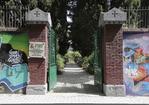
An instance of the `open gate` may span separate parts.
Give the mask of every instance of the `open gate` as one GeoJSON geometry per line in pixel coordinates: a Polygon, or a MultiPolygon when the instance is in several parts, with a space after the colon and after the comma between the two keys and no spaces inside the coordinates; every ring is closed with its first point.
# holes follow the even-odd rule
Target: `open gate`
{"type": "Polygon", "coordinates": [[[56,34],[53,29],[49,29],[49,33],[48,37],[49,43],[49,57],[48,68],[49,66],[48,75],[48,89],[49,91],[54,88],[55,84],[56,86],[57,78],[57,71],[56,56],[56,34]]]}
{"type": "Polygon", "coordinates": [[[96,31],[94,34],[94,81],[95,85],[99,86],[99,90],[102,91],[102,64],[101,61],[102,63],[101,58],[101,48],[102,50],[101,41],[101,31],[100,33],[101,29],[100,31],[96,31]]]}

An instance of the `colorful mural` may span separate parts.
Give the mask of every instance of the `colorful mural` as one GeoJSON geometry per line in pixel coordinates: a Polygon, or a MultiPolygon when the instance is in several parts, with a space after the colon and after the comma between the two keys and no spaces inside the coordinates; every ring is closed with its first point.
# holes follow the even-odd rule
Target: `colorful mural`
{"type": "Polygon", "coordinates": [[[10,90],[12,92],[16,91],[17,90],[21,89],[27,86],[28,78],[28,62],[27,58],[28,54],[28,35],[26,34],[19,34],[15,35],[15,34],[4,33],[0,33],[0,84],[2,83],[6,85],[10,90]]]}
{"type": "Polygon", "coordinates": [[[149,95],[149,33],[145,32],[125,32],[123,35],[123,64],[124,76],[124,80],[126,87],[126,93],[129,95],[149,95]]]}

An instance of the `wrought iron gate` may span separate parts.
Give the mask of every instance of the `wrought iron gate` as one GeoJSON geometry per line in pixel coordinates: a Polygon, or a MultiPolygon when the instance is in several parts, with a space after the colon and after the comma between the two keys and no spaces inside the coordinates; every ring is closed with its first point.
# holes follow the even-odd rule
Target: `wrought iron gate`
{"type": "Polygon", "coordinates": [[[49,43],[49,59],[48,68],[49,66],[48,75],[48,89],[49,91],[54,88],[55,84],[56,86],[57,78],[57,72],[56,57],[56,34],[53,29],[49,29],[49,37],[48,35],[49,43]]]}
{"type": "Polygon", "coordinates": [[[94,71],[95,69],[94,77],[94,81],[95,85],[97,85],[101,87],[100,89],[102,89],[102,66],[101,62],[102,64],[101,59],[101,48],[102,50],[101,43],[101,32],[100,31],[96,31],[94,34],[94,71]]]}

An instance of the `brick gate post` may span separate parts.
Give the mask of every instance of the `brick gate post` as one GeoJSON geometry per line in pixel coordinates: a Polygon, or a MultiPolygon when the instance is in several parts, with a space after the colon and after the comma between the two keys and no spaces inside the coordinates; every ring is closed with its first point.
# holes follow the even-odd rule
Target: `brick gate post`
{"type": "Polygon", "coordinates": [[[28,29],[29,41],[29,54],[28,61],[30,77],[30,81],[28,87],[27,85],[26,93],[29,94],[45,94],[47,91],[47,78],[48,60],[48,29],[49,24],[51,25],[50,13],[43,12],[43,11],[37,8],[36,8],[31,11],[29,11],[26,15],[26,21],[28,29]]]}
{"type": "Polygon", "coordinates": [[[125,96],[125,86],[123,83],[123,63],[122,52],[123,54],[122,45],[123,41],[122,26],[123,22],[126,21],[126,13],[116,8],[114,8],[106,12],[102,12],[100,16],[99,23],[99,27],[102,28],[103,31],[102,36],[102,53],[103,71],[103,90],[106,96],[125,96]]]}

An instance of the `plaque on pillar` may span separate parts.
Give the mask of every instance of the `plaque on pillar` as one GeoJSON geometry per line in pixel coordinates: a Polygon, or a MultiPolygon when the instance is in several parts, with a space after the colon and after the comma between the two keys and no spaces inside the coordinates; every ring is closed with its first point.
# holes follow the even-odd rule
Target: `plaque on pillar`
{"type": "Polygon", "coordinates": [[[45,42],[30,42],[29,45],[29,58],[45,58],[45,42]]]}
{"type": "Polygon", "coordinates": [[[99,26],[107,24],[121,24],[126,21],[126,16],[127,18],[126,12],[123,12],[122,10],[115,8],[112,9],[107,12],[102,12],[100,16],[99,22],[99,26]]]}
{"type": "Polygon", "coordinates": [[[36,8],[32,10],[27,13],[26,14],[26,20],[27,24],[45,24],[49,23],[51,27],[51,25],[52,25],[50,13],[45,12],[39,9],[40,8],[36,8]]]}

